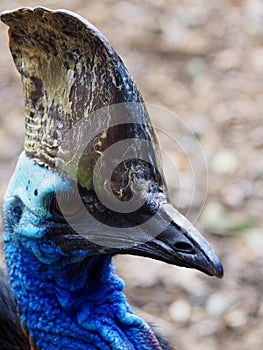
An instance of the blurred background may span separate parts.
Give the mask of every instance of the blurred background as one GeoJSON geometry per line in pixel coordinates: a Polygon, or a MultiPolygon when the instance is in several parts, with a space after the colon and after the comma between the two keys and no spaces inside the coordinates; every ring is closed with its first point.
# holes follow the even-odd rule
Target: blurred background
{"type": "MultiPolygon", "coordinates": [[[[144,259],[132,257],[118,257],[116,261],[117,269],[127,284],[126,293],[130,302],[144,318],[158,325],[159,330],[180,350],[218,350],[223,348],[234,350],[261,350],[263,346],[263,200],[263,115],[263,2],[259,0],[184,0],[145,0],[119,1],[115,0],[11,1],[0,0],[0,11],[21,6],[33,6],[40,5],[52,8],[66,8],[76,12],[89,20],[103,32],[123,59],[147,102],[168,109],[167,119],[155,117],[154,122],[159,130],[161,145],[173,160],[179,176],[166,166],[165,172],[173,201],[181,211],[194,218],[195,224],[213,246],[221,258],[225,269],[224,280],[216,280],[195,271],[183,269],[144,259]],[[189,145],[180,155],[176,148],[176,140],[162,137],[162,130],[166,131],[178,125],[178,117],[192,129],[189,145]],[[193,170],[185,163],[201,150],[195,145],[200,142],[208,167],[208,179],[205,171],[193,170]],[[204,186],[201,195],[189,198],[193,184],[191,180],[192,173],[204,186]],[[176,180],[180,176],[180,187],[176,180]],[[206,199],[206,183],[208,187],[206,199]]],[[[7,27],[1,23],[0,31],[0,202],[18,156],[23,147],[23,96],[20,78],[15,69],[8,47],[7,27]]]]}

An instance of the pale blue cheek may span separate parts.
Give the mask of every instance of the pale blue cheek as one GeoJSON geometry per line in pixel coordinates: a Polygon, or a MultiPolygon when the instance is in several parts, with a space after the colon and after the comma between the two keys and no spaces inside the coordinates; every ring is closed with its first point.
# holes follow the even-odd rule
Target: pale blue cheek
{"type": "Polygon", "coordinates": [[[42,166],[38,165],[35,160],[30,158],[23,152],[20,156],[17,163],[16,168],[10,181],[4,199],[4,214],[5,220],[4,225],[5,229],[2,238],[5,243],[12,242],[16,244],[20,244],[33,253],[41,262],[50,264],[55,262],[65,255],[60,248],[50,240],[45,240],[45,236],[48,229],[48,224],[45,220],[51,217],[48,207],[47,199],[50,194],[59,191],[66,191],[70,190],[70,180],[63,178],[55,171],[42,166]]]}
{"type": "Polygon", "coordinates": [[[33,158],[29,158],[23,151],[19,158],[13,175],[9,183],[4,199],[4,209],[15,197],[23,199],[23,203],[36,217],[45,219],[49,217],[46,206],[43,200],[48,194],[58,192],[68,191],[71,189],[70,180],[65,177],[62,177],[57,171],[39,165],[33,158]]]}

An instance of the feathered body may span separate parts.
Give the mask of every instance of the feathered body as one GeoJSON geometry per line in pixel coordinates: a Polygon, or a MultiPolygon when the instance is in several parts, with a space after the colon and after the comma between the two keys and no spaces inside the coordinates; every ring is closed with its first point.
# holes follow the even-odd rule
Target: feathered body
{"type": "Polygon", "coordinates": [[[7,274],[0,268],[0,282],[1,280],[0,289],[0,350],[29,350],[30,348],[28,341],[24,335],[22,331],[19,318],[17,312],[16,306],[12,296],[12,293],[7,274]]]}

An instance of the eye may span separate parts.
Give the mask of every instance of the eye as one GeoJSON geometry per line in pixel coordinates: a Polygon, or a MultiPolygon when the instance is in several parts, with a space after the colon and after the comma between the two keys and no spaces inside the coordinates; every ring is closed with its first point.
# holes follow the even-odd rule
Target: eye
{"type": "Polygon", "coordinates": [[[146,212],[150,214],[155,214],[159,207],[159,202],[153,199],[152,200],[148,200],[143,206],[142,209],[146,212]]]}
{"type": "Polygon", "coordinates": [[[7,222],[12,226],[19,224],[20,221],[23,214],[24,206],[23,202],[17,197],[15,197],[13,201],[8,203],[8,205],[4,208],[5,218],[5,222],[7,222]]]}
{"type": "Polygon", "coordinates": [[[50,206],[50,211],[53,216],[64,217],[71,217],[76,215],[80,212],[82,203],[81,199],[78,194],[72,193],[64,192],[62,193],[58,193],[54,196],[52,196],[50,206]]]}
{"type": "Polygon", "coordinates": [[[17,200],[13,208],[12,209],[12,220],[14,224],[18,224],[21,218],[23,211],[23,203],[18,200],[17,200]]]}

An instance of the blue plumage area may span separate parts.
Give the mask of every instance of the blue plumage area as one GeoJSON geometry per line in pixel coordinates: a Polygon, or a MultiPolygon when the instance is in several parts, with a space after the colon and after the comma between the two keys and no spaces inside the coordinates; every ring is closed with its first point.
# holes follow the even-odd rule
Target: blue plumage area
{"type": "Polygon", "coordinates": [[[68,251],[59,244],[54,237],[61,235],[61,224],[51,220],[51,215],[48,211],[46,200],[51,192],[69,190],[70,182],[65,180],[56,173],[38,165],[35,161],[22,154],[6,194],[4,210],[6,218],[4,228],[5,254],[11,283],[16,301],[21,313],[21,320],[28,330],[31,337],[42,350],[72,349],[77,350],[91,349],[132,350],[161,349],[159,344],[148,324],[133,313],[123,293],[124,283],[116,274],[113,267],[110,255],[95,254],[90,251],[88,247],[77,247],[68,251]],[[18,199],[23,197],[23,202],[18,199]]]}
{"type": "Polygon", "coordinates": [[[124,283],[116,274],[109,257],[99,257],[88,258],[81,262],[63,267],[45,264],[37,260],[33,254],[17,244],[7,243],[5,250],[11,282],[13,287],[14,295],[22,315],[22,320],[26,325],[32,338],[37,340],[36,344],[43,349],[53,350],[58,349],[136,349],[140,350],[147,349],[158,349],[159,345],[148,325],[140,318],[132,313],[123,293],[124,283]]]}

